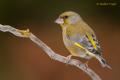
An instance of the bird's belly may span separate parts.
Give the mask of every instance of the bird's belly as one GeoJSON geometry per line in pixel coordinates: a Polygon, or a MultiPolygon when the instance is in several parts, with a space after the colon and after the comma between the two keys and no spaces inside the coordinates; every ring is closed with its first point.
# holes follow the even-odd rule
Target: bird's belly
{"type": "Polygon", "coordinates": [[[71,54],[72,55],[78,57],[85,58],[86,59],[90,59],[92,57],[88,55],[87,56],[86,51],[75,45],[73,44],[75,43],[71,42],[68,38],[67,40],[64,36],[63,41],[66,47],[71,54]]]}

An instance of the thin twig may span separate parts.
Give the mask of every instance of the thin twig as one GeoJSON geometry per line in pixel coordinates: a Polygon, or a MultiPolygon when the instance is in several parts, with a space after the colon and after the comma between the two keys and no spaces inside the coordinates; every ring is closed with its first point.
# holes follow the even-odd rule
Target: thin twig
{"type": "Polygon", "coordinates": [[[68,64],[76,67],[80,69],[90,76],[92,79],[93,80],[101,80],[101,79],[93,70],[88,67],[86,69],[86,65],[80,61],[75,59],[70,59],[70,60],[66,57],[63,56],[56,53],[48,46],[42,41],[33,34],[31,32],[30,33],[28,29],[26,30],[20,30],[12,27],[8,25],[1,25],[0,23],[0,31],[5,32],[9,32],[15,35],[15,36],[28,38],[34,42],[36,44],[44,51],[46,52],[46,53],[50,58],[60,62],[68,64]]]}

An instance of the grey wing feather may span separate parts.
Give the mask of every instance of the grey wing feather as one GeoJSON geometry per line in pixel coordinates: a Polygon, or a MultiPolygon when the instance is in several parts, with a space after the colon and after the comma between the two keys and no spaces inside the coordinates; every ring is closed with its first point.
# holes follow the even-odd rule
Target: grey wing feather
{"type": "Polygon", "coordinates": [[[102,51],[102,48],[101,50],[100,45],[98,41],[95,36],[96,35],[92,35],[93,39],[95,42],[97,46],[97,50],[95,49],[94,48],[88,38],[87,35],[82,36],[78,34],[70,37],[69,36],[67,37],[71,40],[79,43],[89,51],[95,54],[100,55],[101,55],[102,51]]]}

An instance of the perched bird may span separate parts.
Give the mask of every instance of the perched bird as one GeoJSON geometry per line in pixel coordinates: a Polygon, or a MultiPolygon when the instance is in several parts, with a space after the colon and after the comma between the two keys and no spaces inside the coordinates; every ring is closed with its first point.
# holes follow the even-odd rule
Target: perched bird
{"type": "Polygon", "coordinates": [[[89,25],[85,23],[85,22],[81,17],[80,15],[75,12],[71,11],[68,11],[63,13],[57,18],[59,19],[56,19],[55,23],[59,24],[62,28],[63,41],[66,47],[69,51],[72,54],[67,57],[71,58],[71,56],[74,56],[83,58],[88,60],[94,57],[95,58],[101,63],[102,67],[106,67],[111,68],[106,62],[106,61],[102,56],[102,51],[100,47],[100,45],[93,30],[91,29],[89,25]]]}

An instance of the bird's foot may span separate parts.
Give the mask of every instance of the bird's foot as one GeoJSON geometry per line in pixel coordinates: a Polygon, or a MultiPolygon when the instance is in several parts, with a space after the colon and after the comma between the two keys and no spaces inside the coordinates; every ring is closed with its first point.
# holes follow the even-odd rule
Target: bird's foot
{"type": "Polygon", "coordinates": [[[70,60],[72,56],[73,55],[68,55],[66,61],[67,64],[69,64],[70,60]]]}
{"type": "Polygon", "coordinates": [[[85,68],[87,71],[88,65],[88,61],[87,61],[83,64],[85,64],[85,68]]]}

